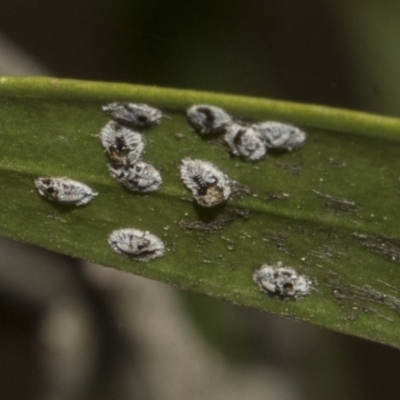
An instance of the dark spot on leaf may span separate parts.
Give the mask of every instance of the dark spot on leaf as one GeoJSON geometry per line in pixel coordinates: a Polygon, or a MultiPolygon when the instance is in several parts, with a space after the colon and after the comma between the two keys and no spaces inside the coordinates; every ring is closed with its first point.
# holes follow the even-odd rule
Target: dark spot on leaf
{"type": "Polygon", "coordinates": [[[389,309],[394,311],[400,317],[400,299],[380,292],[367,285],[363,286],[358,286],[344,282],[343,280],[335,278],[336,279],[328,279],[327,284],[332,290],[333,295],[337,303],[344,309],[345,313],[344,318],[354,320],[356,317],[355,313],[371,313],[389,321],[393,321],[393,318],[382,313],[380,306],[384,305],[389,309]],[[353,318],[348,318],[350,314],[353,318]],[[374,307],[376,304],[378,307],[374,307]]]}
{"type": "Polygon", "coordinates": [[[325,205],[325,207],[334,211],[347,212],[353,212],[357,210],[356,204],[352,201],[344,198],[341,198],[333,196],[326,194],[323,193],[313,189],[312,192],[316,194],[319,197],[325,199],[324,207],[325,205]]]}
{"type": "Polygon", "coordinates": [[[231,224],[237,219],[233,217],[221,218],[217,219],[208,223],[200,221],[191,221],[191,222],[182,220],[179,222],[179,226],[187,230],[195,230],[204,232],[208,233],[224,229],[231,224]]]}
{"type": "Polygon", "coordinates": [[[292,175],[301,175],[303,172],[303,166],[301,163],[291,162],[282,162],[278,161],[274,163],[276,164],[275,165],[282,169],[287,171],[288,172],[292,175]]]}
{"type": "Polygon", "coordinates": [[[265,197],[266,200],[269,201],[278,201],[287,200],[290,196],[289,194],[285,193],[267,193],[265,197]]]}
{"type": "Polygon", "coordinates": [[[355,232],[353,235],[358,241],[361,245],[371,252],[379,255],[392,262],[400,264],[400,241],[397,239],[391,238],[381,235],[368,235],[355,232]]]}

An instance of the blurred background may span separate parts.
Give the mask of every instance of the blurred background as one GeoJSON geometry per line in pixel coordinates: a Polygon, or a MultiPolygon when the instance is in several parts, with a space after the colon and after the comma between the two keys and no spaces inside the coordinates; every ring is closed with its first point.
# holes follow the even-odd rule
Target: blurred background
{"type": "MultiPolygon", "coordinates": [[[[220,400],[265,399],[274,400],[353,399],[392,399],[400,390],[400,380],[396,377],[400,366],[400,353],[393,349],[201,296],[182,292],[163,284],[69,258],[4,238],[0,242],[0,389],[2,399],[84,400],[89,399],[205,399],[220,400]]],[[[327,105],[395,116],[399,116],[400,89],[400,5],[399,1],[349,0],[214,1],[210,0],[79,0],[2,0],[0,16],[0,73],[6,75],[48,75],[67,78],[124,82],[240,94],[327,105]]]]}

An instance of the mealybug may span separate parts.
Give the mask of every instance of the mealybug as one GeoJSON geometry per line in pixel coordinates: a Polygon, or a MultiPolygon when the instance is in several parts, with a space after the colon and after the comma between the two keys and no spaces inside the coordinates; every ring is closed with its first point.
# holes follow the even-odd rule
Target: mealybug
{"type": "Polygon", "coordinates": [[[151,192],[157,190],[162,183],[162,178],[160,172],[150,164],[140,161],[135,164],[130,166],[115,168],[111,165],[109,165],[109,169],[111,176],[130,190],[140,192],[151,192]]]}
{"type": "Polygon", "coordinates": [[[145,104],[138,104],[126,102],[116,102],[108,104],[102,107],[103,111],[105,111],[110,114],[112,118],[121,123],[126,124],[132,126],[136,128],[148,128],[153,126],[159,124],[163,115],[161,111],[155,108],[149,106],[145,104]]]}
{"type": "Polygon", "coordinates": [[[194,105],[187,110],[187,115],[190,122],[199,133],[204,134],[210,134],[223,132],[228,125],[232,122],[231,116],[226,113],[223,109],[214,106],[201,104],[202,105],[194,105]]]}
{"type": "Polygon", "coordinates": [[[115,121],[110,121],[100,130],[100,138],[103,146],[107,152],[114,166],[122,166],[131,165],[139,161],[143,152],[145,145],[141,134],[132,130],[128,127],[122,125],[115,121]]]}
{"type": "Polygon", "coordinates": [[[291,151],[296,149],[304,145],[306,138],[306,133],[298,128],[294,126],[287,124],[279,122],[270,121],[266,121],[252,125],[253,129],[258,130],[260,133],[268,148],[276,150],[286,150],[291,151]]]}
{"type": "Polygon", "coordinates": [[[142,231],[132,228],[127,228],[123,229],[115,230],[108,236],[108,242],[114,251],[125,256],[137,261],[146,262],[162,256],[165,251],[165,247],[163,241],[156,236],[146,231],[142,231]]]}
{"type": "Polygon", "coordinates": [[[266,145],[259,131],[254,129],[251,127],[238,124],[232,124],[227,128],[224,139],[231,149],[232,153],[235,155],[241,156],[248,160],[258,160],[266,155],[266,145]]]}
{"type": "Polygon", "coordinates": [[[225,175],[212,164],[208,162],[200,160],[195,160],[188,158],[184,158],[180,167],[180,175],[184,183],[192,192],[195,200],[201,205],[207,207],[211,207],[227,200],[231,193],[231,189],[230,182],[227,176],[225,175]]]}
{"type": "Polygon", "coordinates": [[[41,177],[36,179],[34,183],[40,194],[48,199],[48,200],[58,202],[63,204],[79,206],[84,205],[91,201],[93,197],[97,196],[98,193],[94,192],[90,187],[80,182],[64,177],[41,177]]]}
{"type": "Polygon", "coordinates": [[[308,277],[298,274],[293,268],[283,267],[281,262],[278,262],[276,266],[272,266],[264,264],[253,273],[253,279],[259,287],[261,291],[271,296],[280,298],[281,299],[295,299],[309,294],[311,289],[311,281],[308,277]]]}

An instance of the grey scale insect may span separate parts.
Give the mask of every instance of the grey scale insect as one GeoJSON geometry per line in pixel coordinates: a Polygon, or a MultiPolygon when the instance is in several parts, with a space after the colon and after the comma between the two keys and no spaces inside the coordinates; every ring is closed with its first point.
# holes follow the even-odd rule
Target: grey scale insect
{"type": "Polygon", "coordinates": [[[208,207],[212,207],[221,203],[227,200],[231,193],[231,183],[228,177],[209,162],[196,159],[184,158],[180,166],[180,175],[184,183],[192,193],[194,198],[200,206],[208,207]]]}
{"type": "Polygon", "coordinates": [[[141,134],[131,129],[130,127],[124,126],[115,121],[110,121],[100,130],[100,138],[103,146],[108,154],[111,161],[114,166],[126,166],[131,165],[139,161],[144,150],[145,144],[141,134]]]}
{"type": "Polygon", "coordinates": [[[266,145],[260,132],[252,127],[235,123],[230,125],[229,125],[224,136],[224,140],[228,145],[234,155],[240,156],[248,160],[258,160],[262,158],[266,155],[267,151],[266,145]]]}
{"type": "Polygon", "coordinates": [[[268,148],[274,150],[281,150],[292,151],[303,146],[306,140],[306,133],[293,125],[272,121],[267,121],[251,125],[254,129],[259,131],[267,147],[268,148]]]}
{"type": "Polygon", "coordinates": [[[127,102],[113,102],[102,107],[103,111],[109,113],[113,119],[122,124],[131,126],[135,128],[149,128],[160,123],[163,116],[162,112],[159,110],[146,104],[139,104],[127,102]]]}
{"type": "Polygon", "coordinates": [[[202,104],[191,106],[187,111],[187,116],[190,122],[198,133],[207,135],[208,134],[212,134],[224,132],[227,126],[232,123],[232,119],[230,115],[226,113],[223,109],[215,106],[202,104]]]}
{"type": "Polygon", "coordinates": [[[150,233],[147,231],[143,231],[133,228],[125,228],[123,229],[114,230],[108,237],[108,242],[114,251],[131,259],[142,262],[146,262],[162,256],[165,251],[165,246],[162,240],[155,235],[150,233]]]}
{"type": "Polygon", "coordinates": [[[300,297],[308,295],[310,293],[312,281],[308,277],[299,274],[292,268],[286,267],[282,267],[282,263],[278,262],[275,266],[264,264],[258,269],[253,272],[253,279],[261,291],[273,297],[276,297],[280,299],[296,299],[300,297]]]}
{"type": "Polygon", "coordinates": [[[61,204],[79,206],[84,205],[90,202],[98,193],[94,192],[90,187],[80,182],[64,177],[40,177],[34,181],[35,185],[39,192],[39,194],[51,201],[57,202],[61,204]]]}
{"type": "Polygon", "coordinates": [[[132,191],[139,192],[152,192],[157,190],[162,183],[162,178],[160,173],[153,165],[140,161],[132,165],[124,167],[116,168],[112,165],[109,166],[110,175],[120,183],[132,191]]]}

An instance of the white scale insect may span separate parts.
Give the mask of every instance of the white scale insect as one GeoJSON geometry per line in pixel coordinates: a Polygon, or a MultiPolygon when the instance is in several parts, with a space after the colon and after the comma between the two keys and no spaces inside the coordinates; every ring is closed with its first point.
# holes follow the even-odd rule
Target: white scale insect
{"type": "Polygon", "coordinates": [[[153,165],[140,161],[127,167],[115,168],[111,165],[109,165],[109,170],[112,177],[132,191],[141,192],[152,192],[157,190],[162,183],[162,178],[160,173],[153,165]]]}
{"type": "Polygon", "coordinates": [[[48,200],[57,202],[62,204],[79,206],[84,205],[90,202],[92,198],[98,195],[98,193],[94,192],[90,187],[80,182],[64,177],[41,177],[36,179],[34,183],[40,194],[48,199],[48,200]]]}
{"type": "Polygon", "coordinates": [[[162,240],[147,231],[142,231],[132,228],[126,228],[124,229],[115,230],[108,236],[108,242],[114,251],[125,256],[137,261],[146,262],[162,256],[165,251],[165,246],[162,240]]]}
{"type": "Polygon", "coordinates": [[[308,277],[299,274],[292,268],[286,267],[282,267],[282,263],[278,262],[276,266],[272,266],[264,264],[253,273],[253,279],[260,289],[262,291],[268,295],[282,299],[296,299],[300,297],[308,295],[310,293],[312,281],[308,277]]]}
{"type": "Polygon", "coordinates": [[[100,138],[103,146],[107,152],[114,166],[124,166],[131,165],[139,161],[144,150],[145,144],[141,134],[115,121],[110,121],[100,130],[100,138]]]}
{"type": "Polygon", "coordinates": [[[104,111],[110,114],[112,118],[121,123],[132,126],[136,128],[149,128],[160,123],[161,119],[163,115],[161,111],[148,105],[144,104],[139,104],[127,102],[115,102],[106,105],[102,107],[103,111],[104,111]]]}
{"type": "Polygon", "coordinates": [[[200,134],[212,134],[217,133],[224,132],[227,126],[232,123],[232,119],[230,115],[226,113],[223,109],[210,105],[200,104],[191,106],[187,111],[187,115],[190,122],[194,127],[200,134]]]}
{"type": "Polygon", "coordinates": [[[241,125],[236,123],[230,125],[227,129],[224,138],[225,141],[229,146],[233,154],[240,156],[248,160],[258,160],[264,157],[267,151],[266,145],[260,132],[252,127],[241,125]]]}
{"type": "Polygon", "coordinates": [[[180,168],[180,175],[185,185],[192,191],[194,199],[201,205],[205,207],[211,207],[221,203],[227,200],[231,193],[231,186],[229,178],[219,170],[212,164],[208,162],[196,159],[185,158],[182,161],[180,168]]]}
{"type": "Polygon", "coordinates": [[[306,140],[306,133],[298,128],[294,126],[287,124],[279,122],[271,121],[267,121],[259,123],[252,125],[253,129],[258,130],[260,133],[268,148],[275,150],[284,150],[291,151],[303,146],[306,140]]]}

